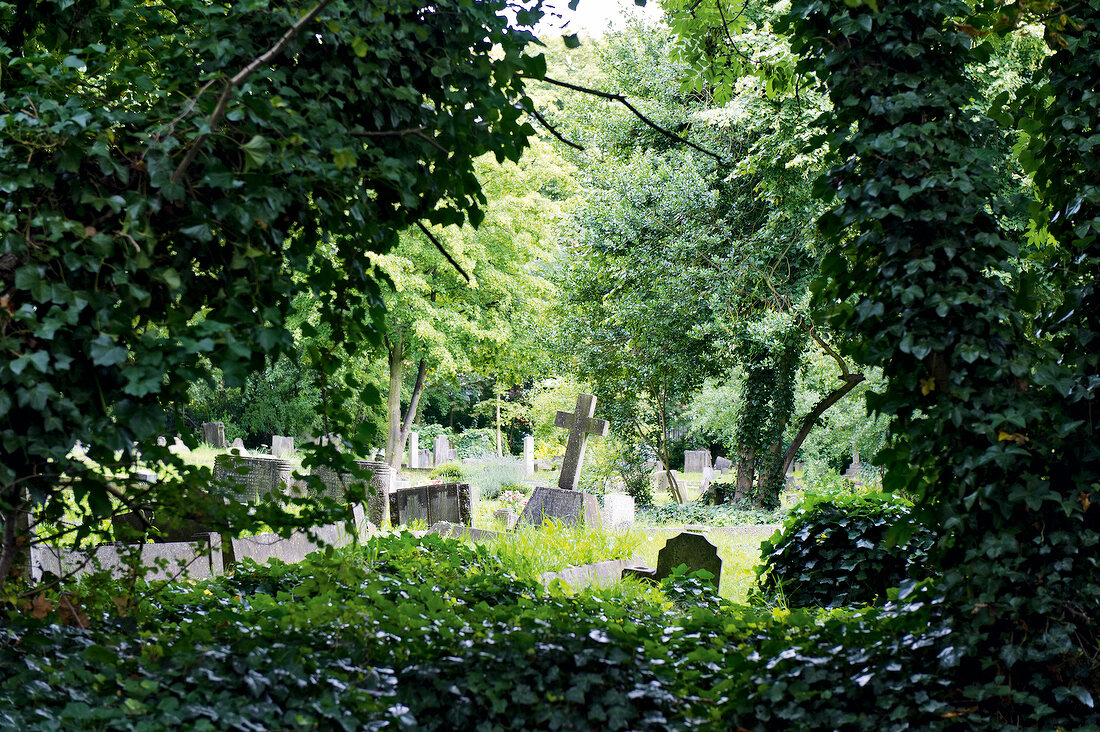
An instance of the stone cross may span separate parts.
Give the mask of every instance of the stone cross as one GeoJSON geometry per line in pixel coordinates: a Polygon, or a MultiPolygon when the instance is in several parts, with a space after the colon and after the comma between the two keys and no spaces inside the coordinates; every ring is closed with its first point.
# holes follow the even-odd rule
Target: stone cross
{"type": "Polygon", "coordinates": [[[574,413],[558,411],[555,420],[555,426],[569,430],[565,456],[559,481],[559,489],[576,490],[578,486],[588,434],[607,436],[609,428],[609,421],[594,418],[596,400],[594,395],[579,393],[574,413]]]}

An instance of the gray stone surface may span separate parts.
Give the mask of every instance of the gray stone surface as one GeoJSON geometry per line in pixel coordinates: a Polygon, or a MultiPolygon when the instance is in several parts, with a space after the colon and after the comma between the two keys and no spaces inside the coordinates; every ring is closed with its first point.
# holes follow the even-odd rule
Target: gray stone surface
{"type": "Polygon", "coordinates": [[[202,424],[202,441],[218,449],[223,449],[227,447],[227,443],[225,435],[225,427],[223,422],[208,422],[202,424]]]}
{"type": "Polygon", "coordinates": [[[557,411],[555,422],[555,426],[569,430],[565,455],[558,484],[559,488],[565,490],[576,490],[579,482],[588,435],[607,436],[610,424],[605,420],[594,418],[596,398],[592,395],[582,393],[578,395],[574,412],[557,411]]]}
{"type": "Polygon", "coordinates": [[[729,470],[732,466],[732,461],[725,457],[717,457],[714,463],[714,469],[721,473],[726,470],[729,470]]]}
{"type": "Polygon", "coordinates": [[[455,538],[467,538],[477,541],[489,541],[495,539],[499,536],[498,532],[444,522],[436,522],[428,528],[428,533],[434,533],[455,538]]]}
{"type": "Polygon", "coordinates": [[[576,589],[594,584],[604,587],[620,582],[625,569],[638,564],[639,559],[619,559],[599,562],[567,568],[561,571],[545,573],[539,576],[540,583],[546,585],[555,580],[560,580],[576,589]]]}
{"type": "Polygon", "coordinates": [[[248,457],[249,453],[245,447],[242,438],[238,437],[230,444],[229,449],[232,450],[237,450],[240,455],[248,457]]]}
{"type": "Polygon", "coordinates": [[[448,439],[445,435],[437,435],[433,444],[433,466],[438,467],[446,462],[450,456],[450,447],[448,439]]]}
{"type": "Polygon", "coordinates": [[[168,449],[175,454],[184,455],[190,454],[190,449],[177,435],[174,439],[173,445],[168,449]]]}
{"type": "Polygon", "coordinates": [[[691,450],[685,452],[685,462],[684,473],[701,473],[706,469],[712,468],[710,450],[691,450]]]}
{"type": "Polygon", "coordinates": [[[534,438],[531,434],[523,437],[523,467],[525,476],[529,476],[533,474],[535,470],[534,451],[534,438]]]}
{"type": "Polygon", "coordinates": [[[339,548],[351,544],[358,538],[365,538],[367,530],[365,513],[361,505],[355,504],[353,508],[354,528],[350,533],[344,523],[337,523],[316,527],[311,531],[295,531],[288,537],[281,537],[276,534],[271,533],[248,537],[231,539],[234,560],[238,562],[245,558],[264,564],[273,558],[288,564],[300,562],[311,553],[330,545],[339,548]]]}
{"type": "Polygon", "coordinates": [[[594,495],[566,489],[542,487],[535,488],[524,509],[516,528],[526,525],[541,526],[546,519],[555,519],[570,527],[583,526],[589,528],[600,528],[600,514],[598,500],[594,495]]]}
{"type": "Polygon", "coordinates": [[[104,545],[88,550],[56,549],[42,545],[33,546],[31,550],[31,572],[33,581],[40,582],[46,572],[59,576],[77,577],[100,571],[107,571],[114,579],[130,575],[134,567],[129,561],[135,560],[139,575],[151,580],[163,580],[179,578],[206,579],[223,573],[222,538],[216,533],[196,535],[195,541],[129,545],[113,544],[104,545]]]}
{"type": "Polygon", "coordinates": [[[421,449],[419,452],[420,458],[419,467],[424,469],[432,467],[432,451],[429,449],[421,449]]]}
{"type": "Polygon", "coordinates": [[[289,487],[292,469],[291,463],[283,459],[266,456],[241,456],[229,454],[216,455],[213,473],[216,481],[228,482],[233,488],[233,494],[238,501],[251,503],[269,499],[277,500],[289,487]]]}
{"type": "Polygon", "coordinates": [[[277,435],[272,435],[270,449],[270,454],[274,457],[282,458],[292,454],[295,450],[293,437],[277,435]]]}
{"type": "Polygon", "coordinates": [[[167,440],[165,436],[158,436],[156,439],[157,446],[163,447],[167,447],[167,440]]]}
{"type": "Polygon", "coordinates": [[[505,507],[498,509],[493,512],[493,518],[498,521],[502,522],[506,529],[510,530],[514,528],[520,516],[517,514],[510,508],[505,507]]]}
{"type": "Polygon", "coordinates": [[[601,513],[602,526],[609,528],[629,527],[633,525],[635,518],[635,503],[634,498],[628,495],[611,493],[604,495],[604,504],[601,513]]]}
{"type": "Polygon", "coordinates": [[[408,466],[412,469],[417,469],[422,467],[420,459],[421,455],[419,447],[419,433],[415,431],[411,431],[408,438],[409,442],[409,457],[408,466]]]}
{"type": "Polygon", "coordinates": [[[395,526],[408,524],[414,521],[422,521],[430,526],[441,522],[466,525],[472,525],[472,497],[469,483],[443,483],[415,486],[396,490],[390,495],[389,503],[391,524],[395,526]]]}

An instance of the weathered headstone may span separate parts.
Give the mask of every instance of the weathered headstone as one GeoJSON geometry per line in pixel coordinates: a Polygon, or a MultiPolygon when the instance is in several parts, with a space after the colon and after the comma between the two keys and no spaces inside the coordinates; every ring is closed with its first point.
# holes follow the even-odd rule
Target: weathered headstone
{"type": "Polygon", "coordinates": [[[534,438],[531,434],[523,437],[523,461],[524,475],[529,476],[533,474],[535,470],[534,453],[534,438]]]}
{"type": "Polygon", "coordinates": [[[686,565],[689,573],[701,569],[710,572],[713,576],[711,582],[717,590],[720,584],[722,561],[717,552],[717,547],[701,534],[696,532],[684,532],[667,540],[665,547],[660,550],[656,568],[637,566],[625,568],[622,573],[623,577],[631,576],[659,581],[671,575],[673,570],[680,565],[686,565]]]}
{"type": "Polygon", "coordinates": [[[292,468],[291,463],[283,459],[266,456],[244,456],[229,454],[222,454],[215,457],[213,476],[216,481],[228,482],[233,488],[233,493],[238,501],[250,503],[281,496],[290,483],[292,468]]]}
{"type": "Polygon", "coordinates": [[[243,456],[247,456],[250,454],[244,446],[243,439],[238,437],[230,444],[229,448],[232,452],[232,450],[236,450],[238,454],[243,456]]]}
{"type": "Polygon", "coordinates": [[[271,441],[270,452],[273,457],[286,457],[294,452],[294,441],[293,437],[276,435],[272,435],[271,441]]]}
{"type": "Polygon", "coordinates": [[[604,504],[601,516],[603,526],[610,528],[627,527],[633,525],[635,517],[635,499],[627,494],[604,494],[604,504]]]}
{"type": "Polygon", "coordinates": [[[361,505],[357,504],[352,506],[354,522],[354,531],[350,533],[342,522],[316,527],[309,531],[300,530],[292,532],[290,537],[282,537],[273,533],[231,539],[232,552],[235,562],[247,557],[263,565],[271,559],[277,559],[288,564],[300,562],[311,553],[321,549],[327,545],[339,548],[353,543],[357,537],[361,539],[365,538],[367,528],[365,515],[361,505]]]}
{"type": "Polygon", "coordinates": [[[579,482],[588,435],[607,436],[610,424],[605,420],[594,418],[596,400],[594,396],[582,393],[578,395],[574,412],[557,411],[555,422],[555,426],[569,430],[565,455],[558,485],[561,490],[576,490],[579,482]]]}
{"type": "Polygon", "coordinates": [[[224,422],[207,422],[202,424],[202,430],[203,442],[208,444],[217,449],[224,449],[227,445],[224,422]]]}
{"type": "Polygon", "coordinates": [[[498,509],[493,512],[493,518],[498,521],[502,522],[507,530],[510,530],[514,528],[520,516],[514,512],[511,508],[506,507],[498,509]]]}
{"type": "Polygon", "coordinates": [[[428,468],[432,466],[432,451],[429,449],[421,449],[419,452],[419,467],[424,468],[428,468]]]}
{"type": "Polygon", "coordinates": [[[685,452],[685,462],[684,473],[702,473],[705,468],[712,468],[710,450],[691,450],[685,452]]]}
{"type": "Polygon", "coordinates": [[[405,525],[417,520],[425,522],[428,526],[440,522],[467,525],[472,525],[472,498],[470,486],[466,483],[444,483],[408,487],[393,491],[389,498],[390,520],[393,525],[405,525]]]}
{"type": "Polygon", "coordinates": [[[437,435],[434,440],[433,447],[433,466],[438,467],[442,465],[449,459],[450,449],[449,441],[445,435],[437,435]]]}
{"type": "Polygon", "coordinates": [[[458,459],[458,454],[457,449],[453,448],[448,448],[446,455],[446,459],[449,463],[458,459]]]}
{"type": "Polygon", "coordinates": [[[612,585],[620,581],[625,569],[638,564],[639,559],[627,559],[608,560],[579,566],[572,566],[560,571],[544,573],[538,577],[541,584],[548,585],[555,580],[560,580],[576,589],[594,584],[603,587],[612,585]]]}
{"type": "Polygon", "coordinates": [[[714,465],[715,469],[720,473],[724,472],[725,470],[729,470],[732,466],[732,461],[725,457],[718,457],[715,461],[714,465]]]}
{"type": "Polygon", "coordinates": [[[173,454],[184,455],[190,454],[190,448],[176,435],[172,446],[169,449],[173,454]]]}
{"type": "Polygon", "coordinates": [[[853,456],[852,461],[844,475],[844,477],[854,480],[860,480],[862,468],[858,451],[853,451],[853,456]]]}
{"type": "Polygon", "coordinates": [[[419,432],[411,431],[408,438],[409,442],[409,459],[408,466],[412,469],[417,469],[421,467],[420,459],[419,438],[419,432]]]}
{"type": "Polygon", "coordinates": [[[446,522],[436,522],[429,527],[428,533],[434,533],[455,538],[469,538],[475,541],[487,541],[495,539],[499,536],[498,532],[474,528],[469,526],[458,525],[446,522]]]}
{"type": "Polygon", "coordinates": [[[595,495],[560,488],[536,487],[526,504],[517,524],[517,528],[522,525],[541,526],[546,519],[555,519],[570,527],[584,526],[597,529],[600,525],[600,513],[597,499],[595,495]]]}
{"type": "Polygon", "coordinates": [[[120,578],[130,573],[132,565],[127,561],[134,558],[141,573],[146,579],[159,580],[182,578],[206,579],[223,573],[222,539],[218,533],[205,533],[195,536],[193,541],[133,545],[107,544],[87,550],[77,550],[37,545],[31,547],[31,573],[33,581],[40,582],[47,571],[59,577],[66,576],[79,577],[96,571],[108,571],[113,578],[120,578]]]}
{"type": "MultiPolygon", "coordinates": [[[[370,476],[363,487],[366,507],[366,519],[377,526],[389,520],[389,497],[394,487],[395,476],[392,467],[383,462],[356,460],[356,466],[370,472],[370,476]]],[[[324,484],[324,489],[316,494],[319,497],[329,498],[338,502],[347,502],[347,489],[359,481],[350,473],[339,474],[330,468],[318,465],[311,470],[312,474],[318,476],[324,484]]]]}
{"type": "Polygon", "coordinates": [[[166,437],[162,436],[158,436],[156,439],[157,446],[162,447],[167,447],[167,441],[166,437]]]}

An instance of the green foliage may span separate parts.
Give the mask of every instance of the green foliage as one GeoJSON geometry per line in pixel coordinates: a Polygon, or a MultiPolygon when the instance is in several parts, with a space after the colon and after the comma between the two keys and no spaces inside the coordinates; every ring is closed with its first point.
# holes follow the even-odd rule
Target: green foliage
{"type": "Polygon", "coordinates": [[[430,478],[440,478],[449,481],[453,481],[462,480],[464,476],[464,472],[461,464],[455,463],[446,463],[434,468],[429,474],[430,478]]]}
{"type": "MultiPolygon", "coordinates": [[[[522,462],[514,458],[491,455],[480,459],[476,463],[462,465],[464,478],[476,490],[479,497],[486,499],[495,499],[505,490],[514,489],[517,484],[522,485],[524,476],[522,462]]],[[[528,488],[523,492],[529,492],[528,488]]]]}
{"type": "Polygon", "coordinates": [[[909,502],[884,494],[863,494],[855,496],[808,499],[792,510],[782,529],[762,544],[762,563],[757,569],[758,600],[771,601],[780,596],[788,606],[816,606],[832,608],[844,606],[879,603],[885,600],[889,588],[897,587],[905,580],[924,579],[929,573],[928,554],[937,537],[930,528],[914,523],[909,502]]]}
{"type": "MultiPolygon", "coordinates": [[[[34,513],[57,520],[63,508],[59,495],[72,487],[89,517],[104,517],[114,510],[108,480],[65,457],[78,438],[99,465],[132,464],[139,448],[147,461],[174,461],[167,451],[148,444],[163,427],[163,407],[185,401],[189,385],[205,377],[204,358],[234,387],[293,345],[287,325],[294,294],[309,292],[332,335],[332,346],[308,352],[327,425],[360,444],[355,405],[378,400],[376,389],[336,377],[349,356],[380,343],[381,293],[366,253],[387,251],[400,231],[419,222],[441,225],[481,222],[483,198],[473,161],[486,153],[515,160],[533,130],[523,119],[525,77],[537,78],[545,68],[540,56],[523,56],[530,33],[507,26],[503,0],[474,3],[445,0],[426,13],[416,0],[320,3],[315,9],[297,3],[180,1],[166,6],[139,2],[44,1],[1,4],[0,189],[5,192],[0,231],[0,346],[8,356],[0,365],[0,505],[7,528],[29,489],[34,513]]],[[[127,489],[131,499],[154,499],[184,509],[195,504],[208,475],[177,465],[191,491],[174,482],[127,489]]],[[[6,580],[15,545],[9,531],[0,558],[0,582],[6,580]]],[[[227,520],[249,521],[243,514],[232,517],[216,495],[209,506],[227,520]]],[[[75,531],[86,540],[93,522],[86,521],[75,531]]],[[[281,521],[271,507],[267,523],[281,521]]]]}
{"type": "Polygon", "coordinates": [[[714,526],[766,525],[779,523],[784,515],[780,510],[763,509],[753,506],[740,506],[730,503],[725,503],[718,505],[708,505],[698,502],[682,504],[675,502],[668,502],[638,510],[636,516],[638,523],[642,525],[667,526],[697,525],[714,526]]]}
{"type": "Polygon", "coordinates": [[[624,483],[627,494],[634,498],[636,506],[640,508],[652,505],[653,501],[651,475],[652,453],[642,445],[634,441],[617,440],[615,453],[619,471],[624,483]]]}
{"type": "MultiPolygon", "coordinates": [[[[1022,263],[1020,233],[999,220],[1005,130],[972,105],[983,96],[969,68],[990,58],[991,46],[975,41],[988,17],[960,25],[972,8],[964,2],[855,3],[798,0],[784,19],[803,72],[817,74],[834,106],[821,120],[834,165],[817,189],[834,207],[819,221],[833,248],[825,257],[815,296],[831,323],[849,338],[856,360],[881,367],[888,386],[868,404],[892,423],[890,441],[878,458],[886,466],[885,489],[915,495],[920,520],[946,532],[934,555],[942,574],[931,595],[955,633],[942,652],[958,654],[965,700],[1010,723],[1051,729],[1091,712],[1100,669],[1093,654],[1100,603],[1096,547],[1100,542],[1091,508],[1100,462],[1094,437],[1097,379],[1095,153],[1097,113],[1093,79],[1100,50],[1100,3],[1090,0],[1043,18],[1053,50],[1018,103],[1026,133],[1020,161],[1036,171],[1037,209],[1053,212],[1045,267],[1022,263]],[[1064,305],[1051,307],[1037,295],[1065,292],[1064,305]]],[[[1009,31],[1026,7],[993,12],[998,31],[1009,31]]],[[[1013,123],[1013,115],[996,110],[999,123],[1013,123]]]]}

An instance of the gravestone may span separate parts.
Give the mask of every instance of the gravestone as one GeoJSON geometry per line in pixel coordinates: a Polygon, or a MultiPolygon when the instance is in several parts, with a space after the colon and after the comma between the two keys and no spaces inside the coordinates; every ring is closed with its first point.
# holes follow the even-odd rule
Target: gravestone
{"type": "Polygon", "coordinates": [[[511,508],[506,507],[498,509],[493,512],[493,518],[498,521],[502,522],[507,530],[510,530],[514,528],[520,516],[514,512],[511,508]]]}
{"type": "Polygon", "coordinates": [[[635,499],[627,494],[604,494],[604,505],[601,515],[602,525],[609,528],[627,527],[633,525],[635,517],[635,499]]]}
{"type": "Polygon", "coordinates": [[[445,435],[437,435],[433,444],[433,466],[438,467],[442,465],[449,459],[450,451],[449,441],[445,435]]]}
{"type": "Polygon", "coordinates": [[[717,552],[717,547],[701,534],[696,532],[684,532],[667,540],[665,547],[660,550],[656,568],[637,566],[625,568],[622,573],[623,578],[630,576],[660,581],[672,574],[672,570],[681,565],[686,565],[689,573],[702,569],[711,573],[713,577],[710,581],[717,590],[720,584],[722,561],[717,552]]]}
{"type": "Polygon", "coordinates": [[[158,436],[156,439],[157,446],[162,447],[167,447],[167,442],[166,437],[162,436],[158,436]]]}
{"type": "Polygon", "coordinates": [[[714,473],[713,469],[709,467],[705,467],[703,471],[703,477],[700,486],[700,495],[705,492],[706,492],[714,478],[714,473]]]}
{"type": "Polygon", "coordinates": [[[248,456],[249,452],[245,449],[242,437],[237,437],[231,444],[229,448],[231,450],[236,450],[240,455],[244,456],[248,456]]]}
{"type": "Polygon", "coordinates": [[[393,526],[406,525],[414,521],[423,521],[429,526],[440,522],[453,524],[472,525],[472,498],[469,483],[443,483],[408,487],[392,491],[389,500],[390,521],[393,526]]]}
{"type": "Polygon", "coordinates": [[[858,450],[853,452],[853,456],[852,461],[844,475],[846,477],[852,480],[860,481],[862,467],[858,450]]]}
{"type": "Polygon", "coordinates": [[[494,531],[479,529],[468,526],[458,525],[446,522],[437,522],[428,528],[428,533],[433,533],[454,538],[468,538],[474,541],[489,541],[495,539],[499,536],[498,532],[494,531]]]}
{"type": "Polygon", "coordinates": [[[457,449],[453,448],[449,448],[446,453],[446,460],[449,462],[457,460],[458,456],[457,449]]]}
{"type": "Polygon", "coordinates": [[[534,438],[531,434],[523,437],[523,460],[524,476],[529,476],[533,474],[535,470],[534,455],[534,438]]]}
{"type": "Polygon", "coordinates": [[[364,481],[356,478],[350,473],[339,474],[327,466],[315,466],[310,473],[319,477],[325,487],[314,495],[318,497],[327,498],[342,503],[347,501],[347,488],[362,481],[366,507],[366,519],[376,526],[390,520],[389,511],[389,497],[394,488],[395,475],[391,466],[384,462],[356,460],[356,464],[359,468],[370,471],[370,477],[364,481]]]}
{"type": "Polygon", "coordinates": [[[229,454],[222,454],[215,457],[213,476],[216,481],[227,482],[231,485],[232,495],[241,503],[254,503],[272,497],[277,499],[290,484],[292,465],[288,460],[266,456],[244,456],[229,454]]]}
{"type": "Polygon", "coordinates": [[[432,466],[432,451],[429,449],[421,449],[419,452],[420,457],[419,462],[419,466],[422,468],[428,468],[432,466]]]}
{"type": "Polygon", "coordinates": [[[594,418],[596,400],[594,396],[582,393],[578,395],[574,412],[557,411],[555,422],[555,426],[569,430],[565,454],[558,486],[562,490],[576,490],[579,482],[588,435],[607,436],[610,424],[605,420],[594,418]]]}
{"type": "Polygon", "coordinates": [[[719,457],[715,460],[714,467],[719,473],[723,473],[724,471],[729,470],[732,466],[732,461],[725,457],[719,457]]]}
{"type": "Polygon", "coordinates": [[[712,467],[711,462],[710,450],[692,450],[690,451],[685,451],[685,462],[684,473],[701,473],[712,467]]]}
{"type": "Polygon", "coordinates": [[[419,436],[418,432],[413,431],[409,433],[409,460],[408,465],[410,469],[417,469],[421,467],[419,443],[419,436]]]}
{"type": "Polygon", "coordinates": [[[236,562],[248,558],[261,564],[265,564],[271,559],[277,559],[288,564],[300,562],[311,553],[327,546],[338,548],[346,546],[354,542],[357,538],[361,540],[365,538],[367,529],[366,520],[362,506],[357,504],[352,507],[354,529],[350,533],[343,522],[315,527],[309,531],[301,530],[293,531],[289,537],[282,537],[273,533],[231,539],[232,555],[236,562]]]}
{"type": "Polygon", "coordinates": [[[282,436],[278,435],[272,435],[271,441],[270,452],[272,456],[280,458],[288,456],[294,452],[294,441],[293,437],[282,436]]]}
{"type": "Polygon", "coordinates": [[[223,573],[222,539],[218,533],[204,533],[195,536],[193,541],[142,544],[136,545],[106,544],[87,550],[78,550],[37,545],[32,546],[30,552],[31,574],[33,582],[41,582],[46,571],[59,577],[69,575],[75,578],[98,571],[107,571],[115,579],[129,575],[132,565],[127,561],[132,558],[137,560],[140,575],[150,580],[164,580],[180,578],[207,579],[223,573]]]}
{"type": "Polygon", "coordinates": [[[208,444],[217,449],[226,449],[227,443],[225,436],[225,427],[223,422],[207,422],[202,424],[202,430],[203,442],[208,444]]]}
{"type": "Polygon", "coordinates": [[[600,528],[600,512],[597,498],[593,495],[576,491],[557,488],[536,487],[528,501],[517,523],[517,528],[524,525],[539,527],[548,519],[555,519],[570,527],[583,526],[589,528],[600,528]]]}
{"type": "Polygon", "coordinates": [[[180,455],[188,455],[191,451],[183,441],[176,435],[172,446],[169,449],[172,453],[180,455]]]}

